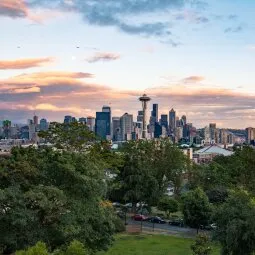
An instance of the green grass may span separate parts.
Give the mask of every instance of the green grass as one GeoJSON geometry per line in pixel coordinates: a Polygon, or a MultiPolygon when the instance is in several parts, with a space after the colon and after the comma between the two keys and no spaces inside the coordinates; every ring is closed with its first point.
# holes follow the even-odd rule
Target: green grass
{"type": "MultiPolygon", "coordinates": [[[[114,245],[110,248],[108,252],[104,253],[102,252],[97,255],[192,255],[190,248],[190,246],[194,241],[191,239],[187,239],[170,236],[156,235],[120,235],[116,237],[114,245]]],[[[219,255],[220,253],[218,247],[213,247],[212,255],[219,255]]]]}

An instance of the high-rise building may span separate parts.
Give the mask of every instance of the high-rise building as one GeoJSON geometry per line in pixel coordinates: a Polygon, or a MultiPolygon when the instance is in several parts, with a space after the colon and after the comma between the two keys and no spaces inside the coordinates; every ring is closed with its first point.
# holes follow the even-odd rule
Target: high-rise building
{"type": "Polygon", "coordinates": [[[164,114],[162,114],[161,117],[160,122],[161,126],[166,128],[167,131],[168,127],[168,115],[164,114]]]}
{"type": "Polygon", "coordinates": [[[180,121],[182,126],[185,126],[187,123],[187,119],[185,115],[182,116],[180,121]]]}
{"type": "Polygon", "coordinates": [[[151,113],[151,117],[153,117],[154,121],[157,122],[158,122],[158,104],[153,104],[153,109],[151,113]]]}
{"type": "Polygon", "coordinates": [[[72,123],[73,117],[68,115],[64,117],[64,122],[65,124],[69,124],[72,123]]]}
{"type": "Polygon", "coordinates": [[[134,129],[133,128],[133,115],[126,113],[120,118],[120,125],[122,140],[131,140],[132,138],[132,133],[134,129]]]}
{"type": "Polygon", "coordinates": [[[221,129],[220,132],[219,136],[220,140],[219,138],[221,144],[225,144],[224,145],[228,144],[228,131],[225,129],[221,129]]]}
{"type": "Polygon", "coordinates": [[[176,124],[176,111],[175,113],[174,109],[171,109],[170,113],[169,111],[169,128],[170,132],[173,132],[175,130],[176,124]]]}
{"type": "Polygon", "coordinates": [[[111,138],[111,108],[108,106],[103,106],[102,111],[103,112],[97,112],[96,115],[96,121],[95,130],[97,135],[104,139],[110,140],[111,138]]]}
{"type": "Polygon", "coordinates": [[[8,139],[11,138],[11,121],[9,120],[4,120],[2,124],[3,124],[3,134],[4,138],[8,139]]]}
{"type": "Polygon", "coordinates": [[[121,117],[112,117],[112,135],[113,141],[121,141],[122,137],[121,136],[120,118],[121,117]]]}
{"type": "Polygon", "coordinates": [[[137,120],[137,122],[143,122],[143,111],[138,111],[137,120]]]}
{"type": "Polygon", "coordinates": [[[249,127],[250,128],[246,128],[246,142],[247,144],[251,144],[254,143],[255,139],[255,128],[249,127]]]}
{"type": "Polygon", "coordinates": [[[88,117],[87,118],[87,125],[90,131],[95,132],[95,118],[91,116],[90,116],[88,117]]]}
{"type": "Polygon", "coordinates": [[[81,117],[80,119],[79,117],[79,123],[81,123],[85,125],[87,124],[87,119],[85,117],[81,117]]]}
{"type": "Polygon", "coordinates": [[[216,135],[216,129],[217,131],[216,127],[216,123],[210,123],[209,126],[210,131],[210,135],[211,143],[216,143],[217,138],[216,135]]]}
{"type": "Polygon", "coordinates": [[[162,135],[162,126],[158,123],[160,122],[156,122],[155,124],[154,137],[155,138],[160,138],[162,135]]]}
{"type": "Polygon", "coordinates": [[[33,118],[33,123],[36,125],[34,126],[38,126],[39,123],[38,116],[34,115],[33,118]]]}
{"type": "Polygon", "coordinates": [[[40,120],[40,127],[39,127],[41,131],[45,131],[48,130],[48,124],[47,120],[43,118],[43,119],[40,120]]]}

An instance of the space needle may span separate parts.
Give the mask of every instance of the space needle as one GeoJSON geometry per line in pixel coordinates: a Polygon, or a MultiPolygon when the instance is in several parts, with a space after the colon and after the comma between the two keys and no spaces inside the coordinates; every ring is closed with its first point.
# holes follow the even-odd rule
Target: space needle
{"type": "Polygon", "coordinates": [[[147,138],[147,108],[148,102],[152,99],[145,94],[139,98],[139,102],[140,101],[142,102],[143,116],[143,123],[142,138],[145,139],[147,138]]]}

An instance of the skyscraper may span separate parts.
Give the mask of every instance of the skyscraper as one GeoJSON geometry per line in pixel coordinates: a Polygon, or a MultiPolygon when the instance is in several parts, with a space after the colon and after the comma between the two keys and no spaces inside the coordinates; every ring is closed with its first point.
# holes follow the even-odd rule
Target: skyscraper
{"type": "Polygon", "coordinates": [[[170,113],[169,111],[169,128],[172,133],[175,129],[176,125],[176,111],[175,113],[174,109],[171,109],[170,113]]]}
{"type": "Polygon", "coordinates": [[[46,131],[48,128],[48,124],[47,120],[43,118],[43,119],[40,120],[40,130],[42,131],[46,131]]]}
{"type": "Polygon", "coordinates": [[[72,121],[72,116],[68,116],[70,115],[64,117],[64,123],[66,124],[70,124],[72,121]]]}
{"type": "Polygon", "coordinates": [[[96,121],[95,130],[97,135],[104,139],[110,140],[111,138],[111,108],[108,106],[103,106],[102,111],[103,112],[96,112],[96,121]]]}
{"type": "Polygon", "coordinates": [[[246,140],[247,144],[250,144],[255,141],[255,128],[249,127],[250,128],[246,128],[246,140]]]}
{"type": "Polygon", "coordinates": [[[187,124],[187,119],[185,115],[182,116],[180,122],[181,120],[181,125],[184,126],[187,124]]]}
{"type": "Polygon", "coordinates": [[[38,126],[39,122],[38,120],[38,116],[34,115],[33,118],[33,123],[36,125],[34,126],[38,126]]]}
{"type": "Polygon", "coordinates": [[[121,117],[112,117],[112,135],[113,141],[121,141],[122,137],[121,136],[120,118],[121,117]]]}
{"type": "Polygon", "coordinates": [[[133,115],[126,113],[120,118],[120,125],[122,138],[123,142],[125,140],[131,140],[132,138],[132,132],[134,131],[133,124],[133,115]]]}
{"type": "Polygon", "coordinates": [[[151,115],[154,119],[155,122],[158,122],[158,104],[153,104],[153,109],[151,115]]]}
{"type": "Polygon", "coordinates": [[[87,118],[87,125],[90,131],[95,132],[95,118],[91,116],[90,116],[88,117],[87,118]]]}
{"type": "Polygon", "coordinates": [[[161,126],[166,128],[167,130],[168,128],[168,115],[166,114],[162,114],[161,117],[160,122],[161,126]]]}

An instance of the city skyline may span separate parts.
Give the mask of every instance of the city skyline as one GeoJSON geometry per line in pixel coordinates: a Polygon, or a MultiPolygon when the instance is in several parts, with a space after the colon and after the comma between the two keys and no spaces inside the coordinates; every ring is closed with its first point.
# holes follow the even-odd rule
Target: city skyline
{"type": "Polygon", "coordinates": [[[232,128],[244,128],[255,125],[255,94],[253,65],[255,57],[255,36],[253,32],[255,24],[252,11],[255,7],[255,2],[237,0],[234,4],[231,0],[217,1],[188,1],[179,0],[173,1],[125,1],[118,0],[98,3],[98,1],[65,0],[61,1],[51,0],[1,0],[0,5],[0,27],[2,31],[0,69],[0,120],[9,119],[17,123],[23,123],[34,112],[41,117],[50,120],[62,121],[66,114],[79,117],[95,116],[103,105],[111,105],[112,117],[119,117],[127,112],[135,116],[141,107],[138,97],[145,93],[153,99],[149,107],[151,111],[153,103],[159,103],[159,115],[168,114],[173,107],[179,116],[185,115],[197,127],[203,127],[214,121],[219,127],[232,128]],[[128,2],[129,8],[125,7],[128,2]]]}

